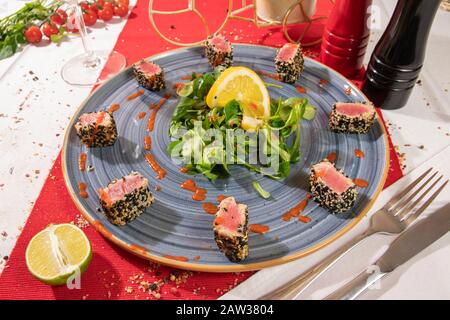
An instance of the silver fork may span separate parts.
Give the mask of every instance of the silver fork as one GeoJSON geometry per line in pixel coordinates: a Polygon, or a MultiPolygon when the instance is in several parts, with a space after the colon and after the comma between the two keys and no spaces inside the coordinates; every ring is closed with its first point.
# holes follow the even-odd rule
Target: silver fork
{"type": "Polygon", "coordinates": [[[442,190],[448,182],[448,180],[440,186],[436,192],[421,206],[412,213],[412,211],[436,185],[442,179],[442,175],[430,185],[429,184],[438,173],[437,171],[429,176],[432,169],[431,167],[419,177],[411,183],[402,191],[397,194],[382,208],[372,215],[370,225],[365,231],[348,242],[336,251],[328,256],[323,260],[289,283],[276,289],[260,298],[268,300],[285,299],[293,299],[306,289],[312,282],[328,269],[341,257],[360,243],[364,239],[376,233],[389,235],[401,233],[420,216],[442,190]],[[426,190],[422,191],[428,184],[429,186],[426,190]]]}

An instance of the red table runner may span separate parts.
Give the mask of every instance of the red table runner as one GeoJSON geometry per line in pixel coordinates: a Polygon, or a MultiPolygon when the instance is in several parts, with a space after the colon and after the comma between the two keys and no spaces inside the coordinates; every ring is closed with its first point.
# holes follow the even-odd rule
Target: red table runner
{"type": "MultiPolygon", "coordinates": [[[[253,274],[251,272],[218,274],[214,273],[192,272],[158,265],[137,257],[108,242],[93,228],[86,223],[72,201],[65,186],[61,169],[61,159],[59,155],[53,166],[4,270],[0,278],[0,299],[215,299],[253,274]],[[81,289],[69,289],[65,286],[53,287],[41,283],[32,277],[26,266],[24,255],[27,244],[34,235],[51,223],[63,223],[72,222],[82,227],[92,244],[93,258],[89,269],[81,276],[81,289]]],[[[114,49],[125,55],[129,64],[153,54],[171,49],[175,47],[160,38],[152,28],[148,19],[148,0],[138,0],[128,18],[127,22],[118,39],[114,49]]],[[[251,23],[231,19],[223,32],[232,42],[238,42],[280,46],[286,42],[280,28],[257,28],[251,23]]],[[[192,14],[184,14],[174,18],[156,20],[162,31],[166,34],[193,41],[197,40],[201,26],[192,14]]],[[[203,1],[199,5],[205,14],[206,21],[214,21],[211,30],[218,26],[225,16],[228,0],[214,1],[214,6],[208,5],[213,1],[203,1]]],[[[402,174],[396,153],[389,138],[391,160],[388,178],[385,186],[395,182],[402,174]]],[[[167,2],[155,1],[157,5],[161,2],[157,9],[181,9],[187,1],[173,1],[167,2]]],[[[321,1],[318,10],[321,14],[326,13],[330,8],[326,1],[321,1]]],[[[305,51],[309,56],[317,57],[318,46],[305,51]]],[[[354,83],[363,76],[363,70],[354,83]]]]}

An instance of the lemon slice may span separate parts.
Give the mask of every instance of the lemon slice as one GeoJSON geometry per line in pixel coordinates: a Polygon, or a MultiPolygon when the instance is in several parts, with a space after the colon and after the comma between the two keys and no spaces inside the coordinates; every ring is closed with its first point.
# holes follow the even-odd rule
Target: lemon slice
{"type": "Polygon", "coordinates": [[[86,270],[91,260],[92,254],[90,242],[82,230],[71,224],[61,224],[57,225],[51,225],[34,236],[28,245],[25,254],[27,267],[34,277],[47,284],[54,285],[60,285],[65,284],[68,278],[77,272],[81,273],[86,270]]]}
{"type": "Polygon", "coordinates": [[[270,97],[267,89],[263,81],[255,72],[248,68],[242,67],[231,67],[225,70],[214,83],[206,98],[206,103],[210,108],[223,107],[230,101],[234,99],[240,102],[243,109],[244,116],[246,117],[246,124],[243,124],[243,127],[249,127],[254,129],[253,126],[263,123],[257,120],[263,120],[269,118],[270,114],[270,97]]]}

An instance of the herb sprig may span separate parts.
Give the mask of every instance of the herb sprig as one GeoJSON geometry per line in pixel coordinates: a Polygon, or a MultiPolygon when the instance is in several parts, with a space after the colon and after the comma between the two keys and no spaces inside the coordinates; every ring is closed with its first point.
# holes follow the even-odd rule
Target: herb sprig
{"type": "Polygon", "coordinates": [[[26,3],[23,7],[14,13],[0,20],[0,59],[4,59],[13,55],[20,47],[20,45],[27,43],[24,32],[27,27],[33,24],[40,25],[53,14],[62,3],[59,1],[50,1],[45,2],[41,0],[38,0],[26,3]]]}

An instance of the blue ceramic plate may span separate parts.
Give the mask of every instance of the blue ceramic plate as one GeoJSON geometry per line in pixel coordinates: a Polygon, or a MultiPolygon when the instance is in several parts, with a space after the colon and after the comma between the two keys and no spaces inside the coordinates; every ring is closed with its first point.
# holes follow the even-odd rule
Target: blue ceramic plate
{"type": "MultiPolygon", "coordinates": [[[[165,150],[169,142],[168,129],[177,99],[174,94],[159,111],[153,132],[151,153],[167,172],[167,176],[161,180],[156,179],[156,174],[145,161],[144,139],[149,111],[148,106],[159,101],[166,92],[149,92],[129,102],[126,98],[141,89],[134,78],[131,69],[127,69],[100,87],[83,103],[74,116],[67,132],[63,152],[63,169],[65,180],[71,195],[81,212],[103,235],[123,248],[143,257],[165,264],[186,269],[217,272],[254,270],[294,260],[319,249],[345,233],[361,219],[376,199],[385,181],[388,165],[388,148],[385,131],[379,120],[366,135],[334,134],[327,128],[328,115],[335,101],[365,101],[366,97],[350,82],[324,65],[306,58],[304,70],[298,82],[307,91],[305,95],[313,105],[317,106],[317,115],[314,121],[302,121],[301,162],[291,167],[291,174],[285,181],[275,181],[238,167],[234,168],[232,177],[212,183],[200,175],[192,177],[198,185],[208,190],[206,201],[216,203],[216,197],[221,194],[231,195],[249,207],[249,223],[269,225],[270,231],[265,234],[249,233],[249,257],[241,263],[231,263],[220,253],[214,241],[212,229],[213,216],[205,213],[200,202],[193,201],[191,192],[181,189],[179,185],[188,178],[171,159],[165,150]],[[344,214],[333,215],[311,201],[303,213],[313,219],[308,223],[302,223],[295,218],[287,222],[282,220],[282,215],[306,197],[309,167],[333,152],[337,152],[336,166],[343,169],[352,178],[361,178],[371,182],[367,188],[359,189],[359,196],[352,210],[344,214]],[[124,176],[134,169],[149,179],[150,186],[156,200],[140,217],[124,226],[113,226],[98,209],[99,201],[97,190],[114,179],[124,176]],[[76,135],[74,125],[81,113],[107,109],[112,103],[118,103],[122,107],[114,113],[119,135],[118,141],[111,147],[86,149],[76,135]],[[262,199],[252,187],[251,180],[256,180],[273,196],[268,200],[262,199]],[[78,166],[80,152],[87,152],[87,165],[93,165],[94,171],[80,172],[78,166]],[[85,200],[79,196],[78,184],[81,180],[87,184],[89,197],[85,200]],[[365,158],[360,159],[354,156],[354,149],[361,149],[365,154],[365,158]],[[185,257],[188,261],[175,260],[164,256],[185,257]],[[146,111],[146,117],[138,121],[137,114],[146,111]],[[321,79],[328,80],[327,84],[319,84],[321,79]],[[347,95],[346,88],[351,88],[351,93],[347,95]],[[156,186],[162,189],[158,192],[154,191],[156,186]]],[[[211,70],[200,46],[167,52],[149,58],[164,68],[169,93],[175,82],[180,82],[180,78],[193,72],[202,73],[211,70]]],[[[274,63],[275,49],[261,46],[245,45],[234,45],[234,65],[240,65],[274,74],[274,63]]],[[[302,96],[293,85],[279,83],[283,88],[268,87],[272,98],[302,96]]],[[[272,79],[263,77],[267,83],[277,83],[272,79]]]]}

